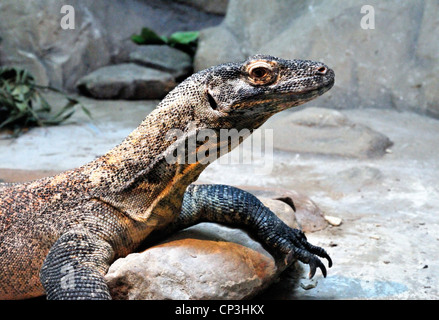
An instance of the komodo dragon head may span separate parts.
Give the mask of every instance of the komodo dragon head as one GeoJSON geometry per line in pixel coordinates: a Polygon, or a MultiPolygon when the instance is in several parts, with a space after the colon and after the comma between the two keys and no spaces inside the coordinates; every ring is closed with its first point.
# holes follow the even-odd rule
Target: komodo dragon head
{"type": "Polygon", "coordinates": [[[199,119],[203,119],[206,123],[212,122],[213,127],[217,128],[219,122],[225,127],[256,129],[272,115],[283,110],[305,103],[323,94],[333,86],[335,79],[334,71],[322,63],[306,60],[287,60],[265,55],[256,55],[241,63],[229,63],[207,69],[192,76],[189,81],[198,83],[202,94],[200,98],[204,103],[200,104],[201,108],[196,108],[199,119]]]}
{"type": "MultiPolygon", "coordinates": [[[[168,121],[178,115],[179,121],[169,121],[175,124],[174,128],[181,130],[188,136],[197,136],[197,147],[211,150],[215,147],[218,152],[215,158],[224,154],[224,146],[229,151],[234,148],[255,129],[259,128],[262,124],[274,114],[286,109],[300,105],[321,95],[330,89],[334,84],[335,78],[334,71],[322,63],[308,60],[287,60],[265,55],[256,55],[240,63],[229,63],[220,65],[198,72],[187,79],[171,92],[160,104],[158,110],[166,109],[168,121]],[[201,139],[207,135],[205,129],[215,130],[219,139],[219,130],[226,129],[236,129],[242,133],[243,129],[247,129],[248,134],[232,141],[212,141],[213,139],[201,139]]],[[[180,144],[174,144],[174,148],[180,148],[183,144],[182,140],[180,144]]]]}
{"type": "MultiPolygon", "coordinates": [[[[210,129],[218,132],[222,129],[247,129],[250,133],[261,126],[268,119],[273,115],[283,110],[303,104],[321,95],[330,89],[334,84],[335,78],[334,71],[322,63],[308,60],[287,60],[265,55],[256,55],[243,62],[218,65],[196,73],[184,81],[166,96],[155,111],[144,122],[146,127],[164,130],[176,129],[181,131],[186,136],[200,136],[200,130],[210,129]]],[[[197,138],[197,147],[206,144],[203,148],[208,148],[207,141],[201,141],[197,138]]],[[[174,143],[173,149],[178,148],[184,143],[181,138],[181,143],[174,143]]],[[[238,145],[229,146],[229,151],[238,145]]]]}

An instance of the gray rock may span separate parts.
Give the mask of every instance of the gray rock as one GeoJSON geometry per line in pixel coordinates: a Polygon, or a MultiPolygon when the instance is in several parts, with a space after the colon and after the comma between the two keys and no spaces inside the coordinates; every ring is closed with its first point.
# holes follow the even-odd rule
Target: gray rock
{"type": "Polygon", "coordinates": [[[99,99],[159,99],[164,97],[168,92],[174,88],[176,84],[173,77],[169,73],[141,66],[131,63],[108,66],[100,68],[78,80],[77,87],[81,93],[99,99]]]}
{"type": "Polygon", "coordinates": [[[272,211],[276,213],[276,215],[288,225],[292,228],[298,229],[302,229],[301,226],[297,220],[295,214],[295,210],[291,206],[284,202],[276,199],[272,199],[263,197],[258,197],[261,202],[272,211]]]}
{"type": "Polygon", "coordinates": [[[267,124],[267,127],[278,128],[282,128],[282,132],[276,131],[274,135],[274,147],[281,150],[304,154],[315,154],[354,158],[370,158],[383,156],[388,148],[393,144],[388,137],[365,126],[351,121],[339,111],[322,108],[317,108],[309,107],[297,112],[293,112],[282,117],[277,117],[267,124]]]}
{"type": "Polygon", "coordinates": [[[218,0],[214,1],[208,0],[176,0],[179,2],[192,6],[201,10],[205,12],[214,13],[214,14],[223,15],[226,13],[228,2],[228,0],[218,0]]]}
{"type": "Polygon", "coordinates": [[[245,49],[240,42],[228,28],[218,27],[206,29],[200,32],[197,50],[195,55],[194,66],[195,71],[198,71],[220,63],[226,62],[241,61],[245,59],[247,55],[244,51],[245,49]],[[226,44],[228,50],[217,49],[219,50],[212,50],[212,48],[217,48],[220,43],[226,44]]]}
{"type": "Polygon", "coordinates": [[[303,279],[300,281],[300,285],[304,290],[308,290],[312,289],[316,287],[318,282],[317,278],[314,278],[310,279],[303,279]]]}
{"type": "Polygon", "coordinates": [[[134,63],[167,72],[171,74],[177,79],[188,76],[192,70],[192,60],[189,55],[182,51],[165,45],[142,45],[137,47],[134,51],[130,53],[128,61],[134,63]]]}
{"type": "Polygon", "coordinates": [[[318,205],[305,195],[294,190],[287,190],[279,188],[266,188],[250,186],[243,186],[242,188],[256,196],[268,207],[274,212],[288,225],[293,228],[297,228],[302,230],[305,232],[313,232],[321,230],[329,226],[323,214],[318,205]],[[269,201],[265,199],[273,199],[269,201]]]}
{"type": "Polygon", "coordinates": [[[426,0],[401,2],[397,0],[381,1],[370,1],[366,4],[373,6],[375,13],[375,29],[362,29],[360,24],[363,17],[361,9],[365,3],[359,0],[339,1],[324,1],[308,0],[304,1],[280,0],[271,1],[269,5],[264,0],[230,0],[225,20],[219,26],[207,29],[202,32],[195,61],[195,69],[199,70],[222,62],[241,60],[256,53],[270,54],[290,59],[297,58],[323,61],[335,69],[336,83],[332,90],[319,99],[319,106],[343,108],[372,107],[414,111],[439,117],[439,80],[437,76],[439,69],[439,57],[438,42],[435,37],[439,32],[437,17],[439,2],[426,0]]]}
{"type": "MultiPolygon", "coordinates": [[[[257,242],[240,229],[230,228],[211,223],[202,223],[179,232],[160,244],[152,247],[140,253],[133,253],[124,258],[119,259],[112,264],[105,278],[114,299],[138,300],[143,299],[183,299],[187,300],[214,299],[248,299],[261,292],[276,280],[285,267],[281,262],[276,263],[272,256],[257,242]]],[[[282,201],[261,197],[261,201],[280,217],[285,223],[294,228],[298,227],[293,208],[282,201]]],[[[265,191],[266,196],[279,195],[276,191],[265,191]]],[[[300,206],[300,200],[294,203],[300,206]]]]}
{"type": "MultiPolygon", "coordinates": [[[[32,1],[12,1],[6,0],[0,2],[0,33],[2,37],[2,42],[0,48],[0,54],[1,64],[18,66],[27,68],[35,77],[38,84],[45,85],[51,85],[61,89],[64,85],[71,86],[77,80],[76,75],[90,72],[91,68],[97,68],[106,64],[110,61],[110,46],[106,41],[100,25],[93,15],[75,1],[68,2],[76,7],[75,16],[75,30],[63,30],[59,24],[63,15],[59,13],[63,3],[40,0],[32,1]]],[[[87,7],[86,2],[92,2],[86,0],[83,4],[87,7]]]]}

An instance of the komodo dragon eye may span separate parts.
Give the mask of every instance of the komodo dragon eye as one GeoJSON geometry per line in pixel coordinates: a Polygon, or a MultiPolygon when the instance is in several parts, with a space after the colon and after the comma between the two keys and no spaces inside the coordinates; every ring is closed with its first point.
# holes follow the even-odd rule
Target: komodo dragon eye
{"type": "Polygon", "coordinates": [[[275,66],[267,62],[263,61],[255,61],[250,63],[247,67],[247,71],[250,82],[255,85],[265,85],[273,83],[276,78],[276,74],[277,74],[275,66]]]}
{"type": "Polygon", "coordinates": [[[269,70],[265,68],[261,67],[258,67],[251,70],[251,76],[254,78],[259,78],[259,79],[263,78],[268,74],[269,70]]]}

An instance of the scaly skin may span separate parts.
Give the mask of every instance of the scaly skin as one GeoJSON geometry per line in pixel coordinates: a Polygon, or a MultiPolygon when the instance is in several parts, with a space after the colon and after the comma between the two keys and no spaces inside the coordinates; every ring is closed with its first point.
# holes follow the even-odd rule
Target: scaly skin
{"type": "MultiPolygon", "coordinates": [[[[220,65],[194,74],[170,92],[153,112],[120,144],[101,157],[79,168],[50,177],[22,184],[0,185],[0,299],[18,299],[34,297],[46,294],[48,299],[111,299],[110,294],[103,278],[110,264],[116,259],[134,251],[152,233],[163,233],[203,221],[217,222],[244,228],[253,234],[276,255],[284,256],[288,264],[296,258],[309,264],[312,277],[318,266],[326,276],[326,269],[316,255],[331,260],[324,250],[308,243],[300,231],[289,228],[255,198],[244,191],[226,186],[190,186],[208,164],[199,162],[191,163],[185,158],[171,164],[166,158],[206,128],[218,133],[220,129],[256,129],[275,113],[304,103],[322,94],[331,88],[334,82],[334,72],[319,62],[282,59],[260,55],[249,58],[246,62],[220,65]],[[173,140],[165,134],[174,128],[184,133],[173,140]]],[[[197,142],[197,150],[214,146],[218,153],[232,150],[238,143],[206,140],[197,142]]]]}

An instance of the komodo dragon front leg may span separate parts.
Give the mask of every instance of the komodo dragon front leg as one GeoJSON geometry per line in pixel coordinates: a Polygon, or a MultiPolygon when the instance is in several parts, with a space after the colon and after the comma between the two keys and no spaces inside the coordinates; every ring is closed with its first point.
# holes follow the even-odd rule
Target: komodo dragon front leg
{"type": "Polygon", "coordinates": [[[72,230],[62,235],[54,244],[45,260],[40,272],[40,279],[46,291],[48,299],[63,300],[70,299],[111,299],[107,285],[103,277],[114,255],[113,250],[109,243],[84,230],[72,230]]]}
{"type": "Polygon", "coordinates": [[[265,246],[276,259],[281,262],[280,267],[285,267],[296,259],[310,266],[309,277],[312,278],[319,267],[326,278],[326,269],[324,265],[315,255],[328,259],[328,267],[332,267],[332,260],[324,249],[310,244],[301,230],[290,228],[281,220],[257,198],[249,192],[231,186],[214,185],[190,185],[186,191],[183,200],[182,211],[177,221],[171,226],[172,232],[179,229],[183,229],[201,222],[213,222],[244,229],[265,246]]]}

